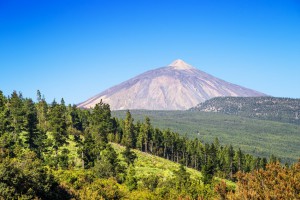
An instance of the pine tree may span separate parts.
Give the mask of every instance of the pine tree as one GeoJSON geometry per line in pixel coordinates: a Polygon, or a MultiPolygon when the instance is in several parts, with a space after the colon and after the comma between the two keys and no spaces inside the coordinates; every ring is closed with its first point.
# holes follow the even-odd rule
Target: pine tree
{"type": "Polygon", "coordinates": [[[131,151],[130,147],[126,146],[125,150],[122,152],[123,158],[124,156],[125,161],[129,167],[130,164],[133,165],[135,160],[137,157],[137,155],[132,151],[131,151]]]}
{"type": "Polygon", "coordinates": [[[239,171],[242,171],[243,170],[243,166],[245,161],[244,162],[245,157],[244,159],[244,154],[242,152],[240,148],[239,147],[238,151],[235,152],[234,158],[234,162],[237,167],[238,172],[239,171]]]}
{"type": "Polygon", "coordinates": [[[94,138],[95,138],[96,144],[100,150],[104,149],[108,141],[107,136],[108,134],[112,132],[113,129],[112,124],[111,113],[109,105],[102,102],[102,100],[101,99],[100,103],[96,104],[93,110],[91,115],[89,127],[94,138]]]}
{"type": "Polygon", "coordinates": [[[210,154],[211,153],[211,149],[209,144],[206,143],[204,146],[203,152],[204,154],[204,162],[201,169],[201,172],[203,176],[203,182],[206,184],[211,183],[213,175],[214,175],[214,169],[215,167],[213,163],[213,160],[210,154]]]}
{"type": "Polygon", "coordinates": [[[67,134],[67,129],[65,113],[65,107],[66,106],[57,104],[55,100],[54,100],[51,105],[49,116],[49,120],[51,135],[52,133],[53,142],[52,146],[55,151],[55,155],[58,160],[58,149],[65,144],[66,144],[68,135],[67,134]]]}
{"type": "Polygon", "coordinates": [[[91,134],[87,132],[84,136],[85,136],[83,141],[80,146],[78,153],[82,160],[82,168],[87,169],[88,169],[94,166],[94,163],[97,158],[97,156],[100,157],[100,153],[98,149],[96,147],[96,143],[91,134]]]}
{"type": "Polygon", "coordinates": [[[161,130],[157,128],[156,128],[153,133],[153,153],[158,156],[162,156],[161,155],[160,149],[161,150],[163,146],[163,134],[161,130]]]}
{"type": "Polygon", "coordinates": [[[228,164],[227,162],[228,166],[227,164],[229,171],[229,177],[232,181],[233,177],[234,169],[234,153],[235,153],[233,149],[232,145],[230,145],[227,151],[227,160],[228,164]]]}
{"type": "Polygon", "coordinates": [[[137,141],[136,145],[137,147],[140,151],[144,151],[145,136],[142,131],[142,125],[138,127],[139,129],[138,131],[139,133],[137,137],[137,141]]]}
{"type": "Polygon", "coordinates": [[[185,167],[183,166],[185,165],[180,165],[179,170],[178,170],[174,172],[175,174],[176,189],[180,191],[185,190],[187,190],[191,183],[190,177],[190,173],[187,172],[185,167]]]}
{"type": "Polygon", "coordinates": [[[25,115],[25,128],[24,130],[26,131],[25,138],[25,144],[27,144],[29,148],[33,150],[33,149],[37,148],[37,144],[35,143],[39,134],[37,128],[38,121],[37,118],[37,113],[36,108],[34,102],[30,99],[26,99],[24,103],[25,115]]]}
{"type": "Polygon", "coordinates": [[[117,178],[120,172],[121,174],[124,170],[120,164],[120,160],[118,158],[117,154],[113,148],[112,149],[111,145],[107,144],[105,149],[101,151],[100,159],[98,159],[95,163],[93,170],[96,175],[97,176],[101,178],[115,177],[117,178]]]}
{"type": "Polygon", "coordinates": [[[134,128],[133,119],[130,112],[128,110],[126,113],[126,117],[124,121],[124,128],[123,133],[122,144],[131,148],[135,148],[136,146],[136,139],[134,131],[134,128]]]}
{"type": "Polygon", "coordinates": [[[9,99],[8,105],[10,117],[11,132],[14,134],[14,138],[16,141],[18,137],[21,132],[24,128],[24,115],[25,115],[23,107],[23,98],[21,93],[17,94],[17,93],[18,92],[14,91],[9,99]]]}
{"type": "Polygon", "coordinates": [[[80,118],[80,110],[76,108],[76,105],[71,106],[70,104],[67,108],[67,119],[68,133],[74,136],[74,141],[78,143],[80,139],[80,135],[82,135],[83,131],[83,126],[82,121],[80,118]]]}
{"type": "Polygon", "coordinates": [[[163,157],[167,159],[169,159],[169,151],[171,144],[172,140],[171,137],[171,133],[169,129],[168,129],[164,131],[163,132],[163,138],[164,136],[163,145],[163,157]]]}
{"type": "Polygon", "coordinates": [[[38,126],[37,124],[38,129],[45,133],[48,131],[48,114],[47,116],[48,110],[48,105],[45,99],[43,98],[42,97],[40,92],[38,89],[37,94],[37,100],[38,102],[36,104],[37,114],[38,122],[38,126]]]}
{"type": "Polygon", "coordinates": [[[125,183],[127,186],[130,192],[131,191],[137,189],[137,184],[136,173],[134,167],[131,165],[130,165],[127,170],[126,180],[125,183]]]}
{"type": "Polygon", "coordinates": [[[149,143],[152,138],[152,133],[151,135],[152,129],[151,131],[152,127],[150,122],[150,118],[148,117],[146,117],[144,122],[141,127],[141,133],[139,133],[143,135],[144,143],[144,151],[147,152],[148,152],[149,143]]]}
{"type": "Polygon", "coordinates": [[[0,134],[1,136],[4,132],[8,131],[8,122],[9,124],[8,118],[9,112],[8,114],[7,102],[7,98],[4,96],[2,91],[0,89],[0,134]]]}

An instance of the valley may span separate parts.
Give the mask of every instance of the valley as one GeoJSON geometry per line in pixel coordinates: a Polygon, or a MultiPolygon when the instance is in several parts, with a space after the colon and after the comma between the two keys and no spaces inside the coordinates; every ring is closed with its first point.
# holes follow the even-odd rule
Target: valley
{"type": "MultiPolygon", "coordinates": [[[[218,113],[213,113],[194,111],[158,111],[136,110],[131,110],[132,115],[136,121],[143,121],[147,115],[150,119],[154,127],[158,127],[162,129],[169,129],[182,135],[186,135],[190,138],[197,138],[206,142],[213,142],[215,138],[219,139],[221,144],[231,144],[237,148],[239,147],[248,153],[257,156],[268,157],[273,154],[279,157],[283,163],[291,163],[298,160],[300,153],[300,126],[291,124],[265,120],[251,119],[245,117],[235,116],[218,113]]],[[[113,111],[112,116],[119,118],[124,118],[126,111],[113,111]]]]}

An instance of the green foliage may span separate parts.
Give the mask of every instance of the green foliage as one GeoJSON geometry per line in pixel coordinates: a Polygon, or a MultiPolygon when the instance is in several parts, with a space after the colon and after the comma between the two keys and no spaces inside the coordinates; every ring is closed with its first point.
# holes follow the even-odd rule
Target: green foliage
{"type": "Polygon", "coordinates": [[[38,134],[37,123],[38,123],[37,114],[36,108],[34,102],[30,99],[26,99],[24,103],[25,115],[25,124],[24,131],[26,131],[25,138],[25,144],[27,144],[29,148],[33,150],[34,149],[38,147],[37,143],[39,132],[38,134]]]}
{"type": "Polygon", "coordinates": [[[14,141],[13,135],[8,133],[5,133],[0,136],[0,158],[13,157],[14,155],[15,139],[14,141]]]}
{"type": "Polygon", "coordinates": [[[124,121],[124,128],[122,140],[122,144],[131,148],[134,148],[136,145],[136,139],[134,131],[134,128],[133,119],[130,112],[128,111],[127,111],[125,120],[124,121]]]}
{"type": "Polygon", "coordinates": [[[206,165],[204,165],[201,170],[202,176],[202,180],[204,184],[210,184],[212,182],[213,174],[212,170],[211,168],[213,167],[206,165]]]}
{"type": "Polygon", "coordinates": [[[191,185],[190,174],[188,173],[183,165],[180,165],[179,170],[175,171],[174,173],[175,175],[176,189],[181,190],[187,190],[190,186],[191,185]]]}
{"type": "Polygon", "coordinates": [[[55,100],[54,100],[51,105],[49,116],[49,119],[50,129],[53,139],[53,147],[54,149],[58,149],[58,148],[66,143],[67,135],[67,128],[65,112],[65,107],[66,106],[57,104],[55,100]]]}
{"type": "Polygon", "coordinates": [[[89,200],[108,199],[121,199],[125,197],[126,193],[126,189],[121,185],[114,179],[112,178],[108,178],[110,179],[97,179],[89,185],[85,185],[83,188],[79,190],[79,199],[84,200],[89,200]]]}
{"type": "Polygon", "coordinates": [[[140,178],[140,182],[143,183],[139,185],[141,185],[140,188],[145,188],[152,192],[156,190],[155,189],[158,187],[159,181],[159,176],[155,175],[157,174],[153,174],[151,175],[145,176],[140,178]]]}
{"type": "MultiPolygon", "coordinates": [[[[174,171],[178,170],[180,165],[180,164],[160,157],[145,153],[137,150],[133,150],[134,152],[137,156],[137,158],[134,164],[136,173],[136,177],[138,181],[142,179],[145,177],[152,176],[156,176],[160,178],[158,179],[163,178],[170,179],[174,177],[174,171]]],[[[191,178],[194,179],[199,179],[202,177],[200,172],[196,170],[191,168],[187,168],[187,172],[191,174],[191,178]]],[[[125,147],[119,145],[112,142],[112,146],[118,154],[121,154],[125,149],[125,147]]],[[[124,162],[123,156],[119,156],[120,160],[124,162]]]]}
{"type": "Polygon", "coordinates": [[[134,164],[135,159],[137,158],[136,154],[132,151],[131,150],[128,146],[126,146],[125,151],[122,152],[122,154],[124,158],[124,159],[128,166],[131,164],[134,164]]]}
{"type": "Polygon", "coordinates": [[[90,117],[89,129],[95,139],[96,143],[98,149],[101,150],[105,148],[105,144],[108,142],[107,135],[111,132],[112,132],[113,127],[112,126],[111,112],[108,104],[104,104],[101,99],[100,103],[96,104],[94,108],[90,117]]]}
{"type": "Polygon", "coordinates": [[[95,141],[90,133],[86,133],[85,136],[83,143],[81,145],[81,149],[77,152],[80,154],[81,158],[82,159],[84,164],[83,163],[83,168],[87,168],[86,169],[90,168],[94,166],[94,162],[99,154],[96,148],[96,144],[95,141]]]}
{"type": "Polygon", "coordinates": [[[47,168],[43,167],[41,161],[37,159],[34,153],[29,151],[24,151],[15,158],[12,159],[8,157],[0,160],[0,198],[7,199],[32,199],[36,198],[47,199],[60,199],[64,198],[66,199],[70,198],[70,195],[60,187],[53,177],[48,171],[47,168]]]}
{"type": "Polygon", "coordinates": [[[25,113],[23,107],[23,98],[21,93],[17,94],[17,93],[18,92],[14,91],[11,96],[8,100],[8,106],[7,106],[9,110],[10,125],[9,129],[14,135],[15,139],[17,139],[18,135],[21,133],[24,128],[24,119],[25,113]]]}
{"type": "Polygon", "coordinates": [[[61,155],[59,155],[58,160],[59,160],[58,162],[59,166],[63,169],[67,169],[69,166],[69,159],[68,155],[69,153],[68,149],[64,148],[61,153],[61,155]]]}
{"type": "MultiPolygon", "coordinates": [[[[174,132],[170,129],[161,130],[152,126],[150,118],[146,117],[144,121],[135,123],[129,111],[127,111],[125,120],[112,118],[109,106],[101,101],[93,110],[82,110],[70,105],[66,106],[63,98],[59,104],[55,101],[49,106],[38,90],[38,102],[34,103],[31,99],[24,99],[21,94],[13,93],[11,97],[5,98],[0,91],[0,198],[9,199],[103,199],[201,199],[224,198],[230,190],[234,189],[234,183],[222,179],[223,177],[234,181],[236,172],[249,172],[266,168],[267,159],[246,154],[240,149],[236,150],[233,146],[221,144],[216,138],[213,143],[205,143],[197,138],[189,138],[174,132]],[[108,141],[120,143],[118,144],[108,143],[108,141]],[[223,180],[227,184],[218,183],[223,180]]],[[[275,162],[279,159],[272,156],[269,162],[275,162]]],[[[185,119],[185,113],[182,111],[180,118],[185,119]]]]}
{"type": "MultiPolygon", "coordinates": [[[[135,172],[135,177],[137,181],[137,190],[131,190],[129,199],[172,199],[187,198],[194,199],[201,198],[210,199],[216,195],[213,189],[213,185],[204,185],[201,180],[202,176],[200,172],[191,168],[187,168],[183,166],[178,163],[175,163],[169,160],[141,152],[137,150],[132,150],[137,154],[137,159],[134,166],[135,172]]],[[[124,151],[125,147],[121,146],[117,144],[112,144],[118,154],[124,151]]],[[[124,162],[122,155],[121,158],[123,162],[124,162]]]]}
{"type": "MultiPolygon", "coordinates": [[[[169,129],[191,139],[197,138],[206,143],[213,143],[217,137],[222,145],[232,145],[236,149],[241,148],[246,153],[256,156],[265,157],[269,157],[273,154],[280,158],[282,162],[292,163],[297,161],[300,153],[299,145],[300,147],[300,126],[285,123],[263,120],[251,119],[243,117],[223,114],[219,113],[214,113],[194,111],[158,111],[132,110],[131,113],[136,121],[142,121],[147,115],[151,120],[153,126],[161,129],[169,129]]],[[[111,114],[116,117],[123,118],[125,117],[125,111],[115,111],[111,114]]]]}
{"type": "Polygon", "coordinates": [[[100,159],[96,161],[93,170],[96,176],[97,177],[101,178],[118,177],[118,175],[124,172],[124,168],[120,165],[120,161],[118,158],[117,154],[113,148],[108,144],[104,150],[102,151],[101,152],[100,159]]]}
{"type": "Polygon", "coordinates": [[[135,170],[133,166],[131,164],[127,170],[126,179],[125,183],[127,186],[130,192],[131,191],[137,189],[137,182],[135,170]]]}
{"type": "Polygon", "coordinates": [[[37,101],[36,106],[37,112],[38,124],[37,126],[40,131],[46,133],[48,131],[49,125],[48,120],[47,122],[48,114],[48,105],[44,98],[43,99],[39,90],[37,92],[37,101]]]}
{"type": "Polygon", "coordinates": [[[0,135],[4,133],[7,129],[7,127],[9,124],[8,115],[9,117],[8,109],[6,105],[7,105],[7,98],[4,96],[2,91],[0,89],[0,135]]]}

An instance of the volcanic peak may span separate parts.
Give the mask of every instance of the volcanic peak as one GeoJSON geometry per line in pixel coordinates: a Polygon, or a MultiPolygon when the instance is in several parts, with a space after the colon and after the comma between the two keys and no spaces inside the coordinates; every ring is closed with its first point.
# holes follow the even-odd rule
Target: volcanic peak
{"type": "Polygon", "coordinates": [[[180,59],[178,59],[174,61],[170,64],[168,65],[174,69],[181,70],[193,69],[193,67],[182,60],[180,59]]]}

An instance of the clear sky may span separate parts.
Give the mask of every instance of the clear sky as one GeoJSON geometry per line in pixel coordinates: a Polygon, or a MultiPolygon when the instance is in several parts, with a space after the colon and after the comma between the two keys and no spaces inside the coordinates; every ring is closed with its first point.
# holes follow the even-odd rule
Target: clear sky
{"type": "Polygon", "coordinates": [[[112,86],[148,70],[167,65],[177,58],[182,59],[197,68],[224,80],[266,93],[273,96],[300,98],[300,0],[194,0],[97,0],[93,1],[85,0],[38,0],[34,1],[0,0],[0,89],[6,95],[10,95],[13,90],[21,91],[24,97],[30,97],[36,100],[36,92],[38,88],[50,103],[55,97],[59,101],[63,96],[67,103],[78,103],[112,86]]]}

